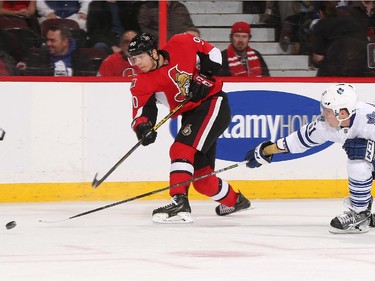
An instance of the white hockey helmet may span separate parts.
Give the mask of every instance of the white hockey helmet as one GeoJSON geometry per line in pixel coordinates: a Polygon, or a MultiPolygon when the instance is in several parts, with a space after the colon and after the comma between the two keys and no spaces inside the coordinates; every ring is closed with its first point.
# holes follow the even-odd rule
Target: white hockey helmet
{"type": "Polygon", "coordinates": [[[356,111],[356,107],[358,99],[356,91],[354,87],[350,84],[340,83],[341,84],[336,84],[329,87],[322,93],[321,100],[321,109],[332,109],[338,121],[343,121],[349,119],[356,111]],[[339,113],[341,109],[347,109],[349,116],[344,119],[339,119],[339,113]]]}

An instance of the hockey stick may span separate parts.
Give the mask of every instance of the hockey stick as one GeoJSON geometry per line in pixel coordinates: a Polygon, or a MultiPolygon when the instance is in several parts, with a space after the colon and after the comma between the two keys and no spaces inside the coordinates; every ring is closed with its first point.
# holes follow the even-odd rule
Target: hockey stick
{"type": "MultiPolygon", "coordinates": [[[[98,179],[97,180],[98,173],[96,173],[94,179],[92,183],[92,188],[97,188],[113,171],[117,169],[117,167],[135,151],[141,144],[142,143],[142,139],[141,139],[117,162],[102,178],[98,179]]],[[[151,129],[155,131],[161,126],[168,120],[179,110],[191,99],[187,98],[177,106],[167,115],[151,129]]]]}
{"type": "Polygon", "coordinates": [[[204,179],[222,172],[230,170],[240,166],[241,165],[245,164],[249,161],[246,160],[245,161],[234,164],[207,174],[197,177],[191,179],[162,188],[149,192],[139,195],[123,200],[112,203],[101,207],[84,212],[65,219],[54,221],[49,221],[39,220],[39,222],[46,223],[53,223],[65,221],[86,215],[103,210],[109,208],[138,199],[152,195],[167,190],[184,185],[186,185],[196,181],[204,179]]]}

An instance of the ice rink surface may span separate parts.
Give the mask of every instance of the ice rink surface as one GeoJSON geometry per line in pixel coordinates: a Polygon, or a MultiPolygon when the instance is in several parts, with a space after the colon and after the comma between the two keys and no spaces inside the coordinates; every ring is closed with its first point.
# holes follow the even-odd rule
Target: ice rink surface
{"type": "Polygon", "coordinates": [[[105,205],[112,202],[30,203],[0,204],[0,221],[2,225],[0,229],[0,281],[121,281],[175,280],[182,281],[254,280],[301,281],[310,280],[371,281],[375,280],[375,228],[366,234],[348,235],[333,235],[328,232],[328,226],[331,219],[343,211],[342,199],[331,199],[305,200],[252,200],[253,209],[226,217],[217,217],[213,211],[217,203],[210,201],[191,201],[194,223],[187,225],[158,225],[151,222],[151,213],[153,209],[170,202],[166,201],[133,201],[74,219],[67,218],[105,205]],[[9,231],[5,227],[5,223],[13,220],[17,221],[17,226],[9,231]],[[42,223],[38,220],[60,220],[69,219],[63,222],[51,223],[42,223]]]}

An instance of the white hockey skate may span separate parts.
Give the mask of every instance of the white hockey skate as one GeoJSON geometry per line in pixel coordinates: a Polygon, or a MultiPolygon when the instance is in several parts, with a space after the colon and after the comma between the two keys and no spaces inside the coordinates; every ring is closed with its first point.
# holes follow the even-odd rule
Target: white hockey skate
{"type": "Polygon", "coordinates": [[[187,196],[183,194],[178,194],[173,196],[171,204],[155,209],[153,212],[152,220],[157,223],[172,224],[192,223],[193,221],[191,214],[191,210],[187,196]]]}
{"type": "Polygon", "coordinates": [[[357,234],[369,232],[369,228],[371,219],[371,212],[372,198],[370,202],[368,209],[364,211],[360,212],[356,212],[351,205],[350,198],[344,198],[344,206],[350,210],[346,211],[342,214],[337,216],[331,221],[330,226],[329,232],[335,234],[357,234]]]}

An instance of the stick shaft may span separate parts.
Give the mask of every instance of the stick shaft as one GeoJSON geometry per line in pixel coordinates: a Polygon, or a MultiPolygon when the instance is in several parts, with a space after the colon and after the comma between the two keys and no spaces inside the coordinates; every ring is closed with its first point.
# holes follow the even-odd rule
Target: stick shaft
{"type": "Polygon", "coordinates": [[[152,195],[160,192],[191,183],[197,181],[201,180],[208,177],[233,169],[247,163],[249,161],[244,161],[226,167],[201,176],[190,179],[185,181],[152,191],[142,194],[123,200],[112,203],[101,207],[84,212],[68,218],[71,219],[83,216],[92,213],[96,212],[109,208],[128,202],[132,201],[152,195]]]}
{"type": "Polygon", "coordinates": [[[178,111],[190,100],[188,99],[186,99],[177,106],[167,115],[154,126],[153,129],[155,131],[168,120],[178,111]]]}
{"type": "Polygon", "coordinates": [[[142,143],[142,139],[140,139],[137,143],[137,144],[132,147],[114,166],[100,179],[98,180],[96,180],[96,175],[92,185],[95,189],[96,188],[103,182],[104,182],[107,177],[112,174],[112,172],[116,170],[118,166],[128,158],[141,144],[142,143]]]}
{"type": "MultiPolygon", "coordinates": [[[[117,162],[102,178],[98,179],[96,178],[97,174],[96,174],[92,184],[93,187],[96,188],[103,182],[104,182],[106,178],[114,172],[117,168],[120,165],[141,145],[142,141],[142,139],[141,139],[117,162]]],[[[153,129],[155,131],[160,127],[167,121],[178,111],[190,100],[186,99],[177,106],[167,115],[154,126],[153,129]]]]}

